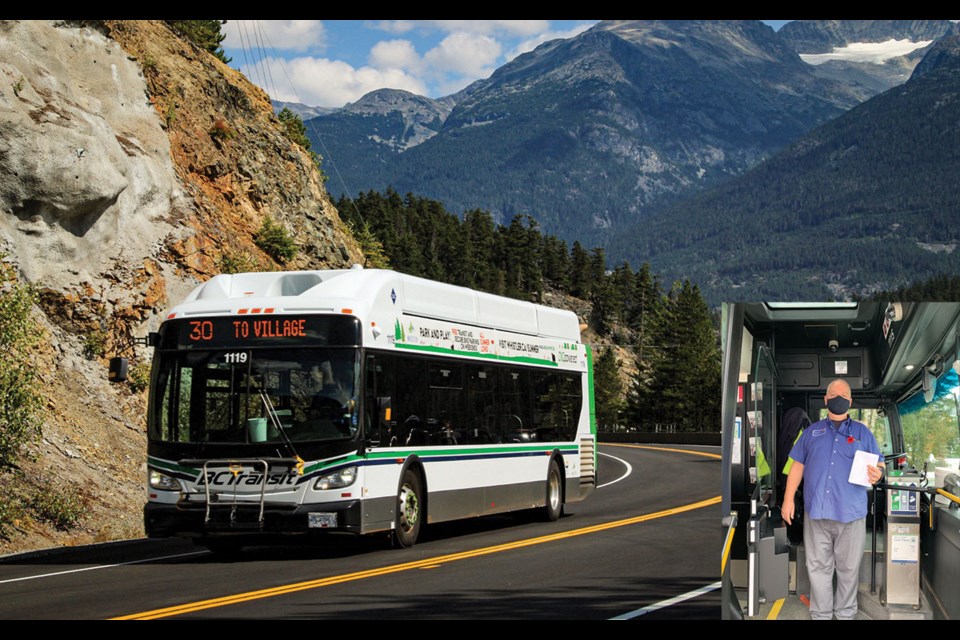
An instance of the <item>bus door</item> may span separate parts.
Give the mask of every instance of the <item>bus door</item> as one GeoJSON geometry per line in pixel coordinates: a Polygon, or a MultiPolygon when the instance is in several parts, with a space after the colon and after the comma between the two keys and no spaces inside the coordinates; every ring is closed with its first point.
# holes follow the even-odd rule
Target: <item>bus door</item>
{"type": "MultiPolygon", "coordinates": [[[[937,492],[918,496],[920,511],[919,525],[920,545],[920,585],[937,617],[960,619],[960,507],[949,496],[960,496],[960,379],[956,370],[946,363],[936,378],[896,405],[907,465],[904,473],[916,474],[937,492]]],[[[909,595],[917,588],[915,575],[909,574],[910,582],[896,580],[908,574],[902,568],[915,558],[905,556],[902,548],[913,532],[894,522],[889,522],[886,538],[891,553],[885,558],[887,575],[884,594],[890,602],[897,596],[909,595]]],[[[896,498],[904,499],[895,489],[886,503],[888,513],[896,513],[896,498]]],[[[885,482],[896,482],[897,477],[891,474],[885,482]]]]}
{"type": "Polygon", "coordinates": [[[730,342],[724,348],[725,357],[732,353],[724,364],[723,455],[723,514],[735,512],[737,524],[731,539],[729,576],[723,579],[737,589],[747,589],[747,616],[756,616],[761,604],[774,601],[787,595],[789,550],[786,532],[775,513],[778,476],[776,466],[778,370],[769,346],[755,337],[743,323],[742,305],[724,305],[725,339],[730,342]]]}

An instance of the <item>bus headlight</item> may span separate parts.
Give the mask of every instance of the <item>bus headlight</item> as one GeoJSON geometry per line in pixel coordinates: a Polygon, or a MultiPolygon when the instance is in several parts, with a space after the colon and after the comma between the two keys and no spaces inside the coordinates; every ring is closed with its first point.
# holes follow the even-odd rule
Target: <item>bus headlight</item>
{"type": "Polygon", "coordinates": [[[315,481],[314,490],[324,490],[344,488],[353,484],[356,479],[357,471],[357,466],[350,466],[322,476],[315,481]]]}
{"type": "Polygon", "coordinates": [[[149,472],[149,484],[152,489],[167,491],[181,491],[181,485],[179,481],[172,477],[152,469],[149,472]]]}

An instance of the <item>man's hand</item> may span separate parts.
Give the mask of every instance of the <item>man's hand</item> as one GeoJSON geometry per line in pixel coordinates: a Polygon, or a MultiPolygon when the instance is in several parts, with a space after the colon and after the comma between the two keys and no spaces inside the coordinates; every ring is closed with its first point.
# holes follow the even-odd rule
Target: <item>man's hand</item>
{"type": "Polygon", "coordinates": [[[878,466],[871,465],[867,465],[867,473],[868,479],[871,484],[875,484],[882,478],[883,474],[883,470],[878,466]]]}
{"type": "Polygon", "coordinates": [[[783,519],[788,525],[792,524],[792,520],[795,515],[795,506],[793,498],[785,498],[781,506],[781,515],[783,519]]]}
{"type": "Polygon", "coordinates": [[[802,480],[804,465],[794,459],[787,478],[784,497],[781,507],[781,515],[783,519],[788,525],[792,524],[792,521],[796,514],[794,501],[795,495],[802,480]]]}

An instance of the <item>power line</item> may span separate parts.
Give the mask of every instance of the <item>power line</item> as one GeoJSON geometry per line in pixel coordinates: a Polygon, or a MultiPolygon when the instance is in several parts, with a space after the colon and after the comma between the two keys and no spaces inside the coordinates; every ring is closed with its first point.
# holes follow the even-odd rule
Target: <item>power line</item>
{"type": "MultiPolygon", "coordinates": [[[[342,176],[317,129],[312,119],[307,119],[307,123],[314,135],[314,138],[319,142],[324,154],[323,157],[328,160],[337,178],[340,183],[344,193],[348,194],[352,193],[347,187],[342,176]]],[[[289,84],[298,104],[303,102],[295,85],[287,72],[287,66],[286,62],[283,58],[279,58],[280,62],[280,68],[289,84]]],[[[354,198],[348,196],[351,204],[358,218],[366,225],[366,221],[356,205],[354,198]]],[[[274,48],[267,33],[263,31],[264,38],[271,49],[274,48]]]]}
{"type": "MultiPolygon", "coordinates": [[[[277,95],[276,88],[273,80],[271,66],[266,54],[267,49],[263,44],[263,40],[265,40],[265,33],[259,21],[254,21],[254,32],[263,53],[264,67],[266,68],[269,85],[268,95],[275,96],[277,95]]],[[[273,48],[271,44],[270,48],[273,48]]]]}
{"type": "Polygon", "coordinates": [[[247,54],[247,47],[244,42],[243,33],[244,27],[242,19],[241,21],[237,21],[239,25],[238,28],[238,35],[240,40],[242,53],[244,58],[244,64],[247,69],[251,68],[247,54]]]}

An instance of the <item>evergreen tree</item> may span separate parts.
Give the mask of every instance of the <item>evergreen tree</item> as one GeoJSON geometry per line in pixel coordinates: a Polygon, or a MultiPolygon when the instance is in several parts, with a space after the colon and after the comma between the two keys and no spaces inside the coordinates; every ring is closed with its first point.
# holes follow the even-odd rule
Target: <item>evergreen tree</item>
{"type": "Polygon", "coordinates": [[[569,287],[570,270],[569,251],[565,242],[552,235],[548,235],[543,238],[543,253],[542,258],[544,277],[548,282],[558,289],[566,291],[569,287]]]}
{"type": "Polygon", "coordinates": [[[597,425],[599,431],[613,431],[615,425],[620,424],[624,406],[623,399],[623,387],[619,373],[621,365],[615,351],[611,346],[599,352],[594,362],[594,393],[597,425]]]}
{"type": "Polygon", "coordinates": [[[285,106],[277,115],[278,119],[283,127],[283,131],[287,138],[296,144],[309,151],[311,148],[312,144],[306,133],[306,128],[300,116],[295,113],[285,106]]]}
{"type": "Polygon", "coordinates": [[[574,241],[571,251],[570,268],[570,294],[576,297],[586,299],[590,292],[589,257],[586,251],[578,241],[574,241]]]}
{"type": "Polygon", "coordinates": [[[696,430],[715,431],[719,429],[720,369],[720,354],[710,312],[696,285],[684,281],[675,283],[665,300],[656,323],[655,342],[647,347],[654,353],[648,360],[651,370],[651,377],[644,409],[647,414],[647,427],[652,424],[669,425],[679,430],[696,430]]]}
{"type": "Polygon", "coordinates": [[[463,224],[465,231],[466,244],[470,247],[470,253],[464,265],[464,281],[472,284],[467,285],[492,293],[497,289],[498,273],[502,271],[501,265],[494,260],[496,246],[495,227],[492,216],[487,212],[476,209],[466,212],[463,224]]]}
{"type": "Polygon", "coordinates": [[[166,22],[196,45],[212,54],[227,65],[233,60],[227,57],[222,49],[221,44],[226,37],[221,28],[225,21],[215,20],[170,20],[166,22]]]}
{"type": "Polygon", "coordinates": [[[354,236],[357,240],[365,257],[365,267],[369,268],[384,269],[390,269],[390,262],[384,251],[382,243],[378,240],[368,224],[365,223],[358,228],[351,226],[354,236]]]}

